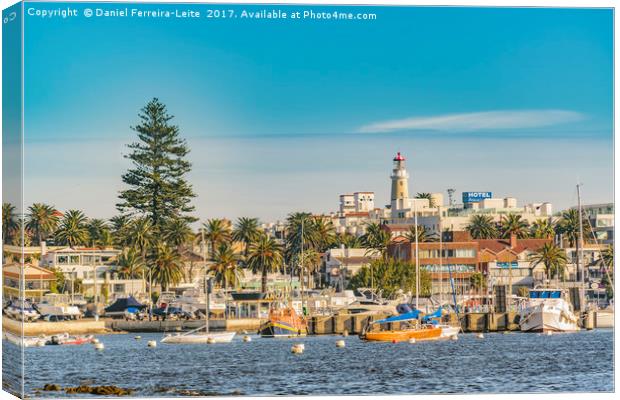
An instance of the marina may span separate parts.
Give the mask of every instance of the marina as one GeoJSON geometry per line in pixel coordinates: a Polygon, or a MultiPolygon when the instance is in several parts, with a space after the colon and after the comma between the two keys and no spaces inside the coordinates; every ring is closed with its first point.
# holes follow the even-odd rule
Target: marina
{"type": "MultiPolygon", "coordinates": [[[[140,341],[128,334],[98,336],[105,349],[99,352],[90,346],[48,346],[40,348],[26,348],[26,396],[63,397],[63,392],[38,392],[45,384],[57,384],[63,387],[85,385],[116,385],[122,388],[135,390],[137,396],[174,396],[181,392],[207,396],[221,395],[384,394],[487,393],[513,392],[538,393],[573,391],[608,392],[613,390],[613,330],[601,329],[551,335],[516,333],[509,334],[487,333],[482,340],[472,334],[460,334],[458,341],[403,343],[364,342],[352,335],[345,337],[328,335],[289,339],[261,339],[254,335],[249,343],[238,336],[229,344],[167,346],[147,347],[149,340],[161,341],[162,333],[143,333],[140,341]],[[290,350],[294,343],[304,343],[303,354],[292,354],[290,350]],[[340,339],[346,343],[344,348],[335,345],[340,339]]],[[[4,357],[4,370],[9,374],[16,372],[13,366],[6,364],[10,358],[4,357]]],[[[19,352],[19,348],[4,341],[6,352],[19,352]]],[[[5,379],[5,384],[16,385],[15,381],[5,379]]]]}

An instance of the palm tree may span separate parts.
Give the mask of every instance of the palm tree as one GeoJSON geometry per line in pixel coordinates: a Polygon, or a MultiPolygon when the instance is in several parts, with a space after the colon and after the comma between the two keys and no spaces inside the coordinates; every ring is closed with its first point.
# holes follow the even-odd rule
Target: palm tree
{"type": "Polygon", "coordinates": [[[117,260],[117,265],[116,272],[122,277],[126,279],[133,279],[139,276],[144,272],[145,264],[144,260],[136,249],[132,248],[126,248],[119,256],[117,260]]]}
{"type": "Polygon", "coordinates": [[[168,245],[175,246],[178,250],[183,245],[189,242],[193,239],[194,235],[186,219],[176,218],[167,222],[163,236],[168,245]]]}
{"type": "Polygon", "coordinates": [[[480,294],[482,290],[486,288],[487,284],[485,276],[481,273],[480,272],[476,272],[470,276],[470,284],[473,289],[478,293],[480,294]]]}
{"type": "MultiPolygon", "coordinates": [[[[417,232],[418,243],[429,242],[434,242],[438,240],[436,233],[431,233],[427,227],[423,225],[418,225],[417,232]]],[[[413,224],[409,229],[405,236],[410,242],[415,242],[416,238],[416,228],[413,224]]]]}
{"type": "Polygon", "coordinates": [[[201,228],[204,233],[205,240],[209,242],[211,251],[211,259],[215,258],[216,249],[217,245],[229,241],[231,238],[231,233],[230,226],[225,220],[221,219],[209,219],[201,228]]]}
{"type": "Polygon", "coordinates": [[[613,243],[602,252],[601,257],[607,270],[608,271],[613,272],[614,268],[614,247],[613,243]]]}
{"type": "Polygon", "coordinates": [[[4,202],[2,208],[2,233],[3,243],[11,243],[12,236],[15,231],[19,228],[19,226],[15,212],[15,207],[9,203],[4,202]]]}
{"type": "MultiPolygon", "coordinates": [[[[557,233],[563,235],[568,239],[570,247],[572,247],[576,245],[579,235],[579,213],[577,209],[570,209],[563,212],[560,218],[556,224],[556,229],[557,233]]],[[[582,213],[582,220],[583,224],[582,227],[583,231],[587,231],[586,218],[582,213]]]]}
{"type": "Polygon", "coordinates": [[[153,266],[151,268],[152,280],[160,284],[162,288],[162,291],[167,291],[170,286],[177,284],[183,279],[183,263],[180,254],[174,249],[164,243],[160,242],[155,245],[153,250],[152,259],[153,266]]]}
{"type": "Polygon", "coordinates": [[[238,274],[237,267],[240,260],[239,255],[235,253],[230,243],[224,242],[220,242],[216,248],[212,258],[213,263],[210,267],[210,269],[214,274],[215,282],[225,289],[227,289],[230,284],[237,285],[238,281],[238,274]]]}
{"type": "Polygon", "coordinates": [[[77,245],[84,245],[87,243],[89,235],[87,225],[87,218],[84,213],[78,210],[70,210],[65,213],[63,218],[60,223],[59,227],[55,234],[56,241],[61,244],[68,245],[69,247],[73,247],[77,245]]]}
{"type": "Polygon", "coordinates": [[[316,281],[314,275],[317,271],[320,264],[320,255],[314,248],[309,248],[302,253],[298,253],[294,259],[293,264],[296,268],[298,272],[302,286],[302,290],[305,287],[306,277],[312,277],[311,281],[316,281]]]}
{"type": "Polygon", "coordinates": [[[477,239],[488,239],[497,238],[498,232],[496,227],[491,216],[483,215],[473,215],[470,219],[470,223],[464,228],[468,231],[472,238],[477,239]]]}
{"type": "Polygon", "coordinates": [[[533,267],[542,263],[544,266],[547,279],[550,279],[554,276],[563,275],[567,262],[566,252],[552,243],[546,243],[537,251],[529,256],[530,266],[533,267]]]}
{"type": "Polygon", "coordinates": [[[32,231],[37,240],[37,244],[39,244],[49,236],[55,232],[58,226],[59,219],[53,206],[40,203],[34,203],[28,210],[28,214],[26,226],[30,231],[32,231]]]}
{"type": "Polygon", "coordinates": [[[516,235],[517,238],[527,238],[529,234],[529,223],[523,219],[521,215],[515,214],[510,214],[501,217],[499,225],[501,234],[503,238],[508,238],[512,235],[516,235]]]}
{"type": "Polygon", "coordinates": [[[317,248],[316,246],[317,251],[322,252],[326,251],[334,245],[336,240],[335,235],[335,228],[331,220],[323,216],[315,216],[311,229],[317,239],[317,248]]]}
{"type": "Polygon", "coordinates": [[[317,248],[320,244],[320,240],[316,232],[316,226],[311,214],[306,212],[296,212],[291,214],[287,217],[286,230],[286,237],[285,258],[287,262],[292,265],[292,261],[302,250],[302,242],[303,244],[303,251],[312,248],[317,248]]]}
{"type": "Polygon", "coordinates": [[[335,243],[339,248],[342,244],[347,248],[358,248],[362,247],[362,242],[360,237],[345,232],[341,234],[336,234],[335,239],[335,243]]]}
{"type": "Polygon", "coordinates": [[[250,244],[248,249],[247,264],[248,268],[252,269],[253,273],[261,273],[261,292],[266,294],[267,288],[267,278],[268,272],[278,271],[284,262],[281,246],[277,244],[275,240],[269,237],[265,234],[261,234],[255,241],[250,244]]]}
{"type": "Polygon", "coordinates": [[[112,217],[109,221],[111,225],[111,232],[113,239],[113,243],[120,246],[126,246],[130,245],[130,237],[129,230],[132,223],[132,219],[127,215],[119,215],[112,217]]]}
{"type": "Polygon", "coordinates": [[[259,226],[259,220],[255,218],[242,217],[237,220],[232,235],[232,239],[235,241],[244,243],[244,258],[247,260],[249,252],[249,248],[252,242],[257,239],[260,233],[259,226]]]}
{"type": "Polygon", "coordinates": [[[380,225],[371,222],[367,227],[366,233],[360,237],[363,245],[367,249],[366,253],[375,255],[379,254],[386,261],[388,253],[387,254],[388,247],[392,240],[391,235],[386,231],[380,228],[380,225]]]}
{"type": "Polygon", "coordinates": [[[417,199],[428,199],[429,203],[429,207],[434,208],[436,205],[433,198],[432,197],[431,193],[429,193],[423,192],[425,193],[417,193],[415,197],[417,199]]]}
{"type": "Polygon", "coordinates": [[[90,219],[87,224],[87,229],[89,234],[89,238],[91,246],[106,246],[110,244],[111,238],[110,230],[107,225],[106,221],[99,219],[90,219]]]}
{"type": "Polygon", "coordinates": [[[531,224],[530,229],[530,233],[531,237],[538,239],[548,239],[553,238],[555,232],[553,224],[550,219],[538,219],[531,224]]]}

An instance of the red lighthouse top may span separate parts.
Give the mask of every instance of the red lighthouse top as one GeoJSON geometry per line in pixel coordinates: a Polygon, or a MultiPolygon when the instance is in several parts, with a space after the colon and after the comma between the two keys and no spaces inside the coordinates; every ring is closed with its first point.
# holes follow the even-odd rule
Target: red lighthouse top
{"type": "Polygon", "coordinates": [[[395,156],[394,161],[405,161],[405,158],[400,154],[402,153],[398,152],[396,158],[395,156]]]}

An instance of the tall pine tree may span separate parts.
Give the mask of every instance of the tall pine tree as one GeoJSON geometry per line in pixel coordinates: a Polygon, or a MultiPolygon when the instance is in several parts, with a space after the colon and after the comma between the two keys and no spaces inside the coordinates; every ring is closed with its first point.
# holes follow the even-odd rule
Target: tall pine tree
{"type": "Polygon", "coordinates": [[[166,223],[173,219],[184,219],[189,222],[196,221],[193,217],[186,215],[194,210],[191,200],[195,195],[191,186],[184,177],[191,169],[191,165],[185,158],[189,152],[186,142],[179,137],[179,127],[170,123],[173,117],[167,113],[166,106],[155,97],[139,113],[140,124],[131,128],[138,133],[138,141],[127,146],[132,152],[124,157],[132,160],[132,167],[122,176],[122,180],[129,188],[120,192],[117,208],[120,212],[127,212],[144,215],[150,219],[154,228],[160,232],[166,223]]]}

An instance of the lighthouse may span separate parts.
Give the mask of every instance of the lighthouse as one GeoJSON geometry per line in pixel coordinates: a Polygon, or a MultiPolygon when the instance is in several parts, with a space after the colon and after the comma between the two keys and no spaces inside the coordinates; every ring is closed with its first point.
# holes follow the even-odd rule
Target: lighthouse
{"type": "Polygon", "coordinates": [[[393,161],[394,163],[391,178],[391,208],[393,213],[396,210],[407,208],[407,203],[409,198],[408,187],[408,180],[409,176],[406,170],[405,159],[399,151],[393,161]]]}

